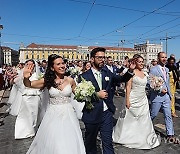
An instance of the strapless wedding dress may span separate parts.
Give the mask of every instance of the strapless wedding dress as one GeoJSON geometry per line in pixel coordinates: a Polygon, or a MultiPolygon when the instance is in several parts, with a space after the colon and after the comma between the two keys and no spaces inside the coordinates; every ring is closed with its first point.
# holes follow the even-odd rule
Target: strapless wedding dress
{"type": "Polygon", "coordinates": [[[51,87],[49,91],[50,98],[50,102],[37,133],[27,153],[28,154],[85,154],[85,149],[81,131],[80,128],[79,122],[77,118],[76,114],[70,102],[71,100],[72,89],[70,84],[67,84],[63,90],[59,90],[55,88],[51,87]]]}
{"type": "Polygon", "coordinates": [[[145,88],[145,87],[147,83],[147,77],[141,78],[137,76],[134,76],[133,79],[132,86],[130,94],[130,103],[131,105],[129,109],[125,108],[125,115],[121,114],[114,129],[113,134],[113,140],[115,143],[119,143],[125,146],[130,148],[145,149],[150,149],[156,147],[160,144],[160,137],[158,137],[155,133],[152,122],[150,116],[148,100],[146,95],[145,88]]]}

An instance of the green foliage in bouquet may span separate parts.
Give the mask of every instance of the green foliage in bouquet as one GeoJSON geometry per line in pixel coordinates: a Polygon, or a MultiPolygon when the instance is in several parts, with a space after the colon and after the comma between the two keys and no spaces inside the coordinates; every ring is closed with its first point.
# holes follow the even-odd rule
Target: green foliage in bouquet
{"type": "Polygon", "coordinates": [[[94,108],[94,105],[92,103],[92,99],[96,100],[98,99],[97,95],[95,91],[95,87],[93,85],[91,81],[87,81],[83,78],[81,76],[81,82],[76,86],[75,91],[75,96],[74,98],[79,102],[85,102],[85,106],[87,110],[88,109],[90,110],[94,108]]]}

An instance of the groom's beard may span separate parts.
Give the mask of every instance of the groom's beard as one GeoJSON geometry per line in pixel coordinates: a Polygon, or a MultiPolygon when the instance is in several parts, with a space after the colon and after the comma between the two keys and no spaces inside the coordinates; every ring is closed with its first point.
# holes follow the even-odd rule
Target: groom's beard
{"type": "Polygon", "coordinates": [[[98,64],[96,63],[94,63],[94,66],[98,69],[102,69],[100,68],[104,67],[104,62],[98,64]]]}

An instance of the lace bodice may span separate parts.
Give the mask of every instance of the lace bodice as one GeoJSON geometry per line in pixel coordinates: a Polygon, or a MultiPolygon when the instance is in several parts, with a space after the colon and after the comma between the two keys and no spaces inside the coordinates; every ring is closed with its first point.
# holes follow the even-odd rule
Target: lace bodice
{"type": "Polygon", "coordinates": [[[56,105],[61,104],[65,104],[70,103],[71,96],[72,92],[72,89],[70,84],[69,84],[65,86],[63,90],[60,90],[56,88],[52,87],[49,89],[50,99],[50,104],[56,105]]]}

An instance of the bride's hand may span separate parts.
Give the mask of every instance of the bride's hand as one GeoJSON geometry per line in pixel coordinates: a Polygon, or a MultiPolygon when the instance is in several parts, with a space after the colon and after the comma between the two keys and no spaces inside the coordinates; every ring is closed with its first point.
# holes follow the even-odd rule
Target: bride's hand
{"type": "Polygon", "coordinates": [[[129,101],[126,101],[126,105],[127,109],[129,109],[131,105],[129,101]]]}
{"type": "Polygon", "coordinates": [[[25,78],[29,78],[33,75],[32,74],[34,68],[34,64],[28,64],[30,65],[25,65],[24,69],[23,70],[23,77],[25,78]]]}
{"type": "Polygon", "coordinates": [[[130,59],[129,62],[129,68],[130,72],[133,72],[134,68],[135,70],[136,64],[136,59],[130,59]]]}

